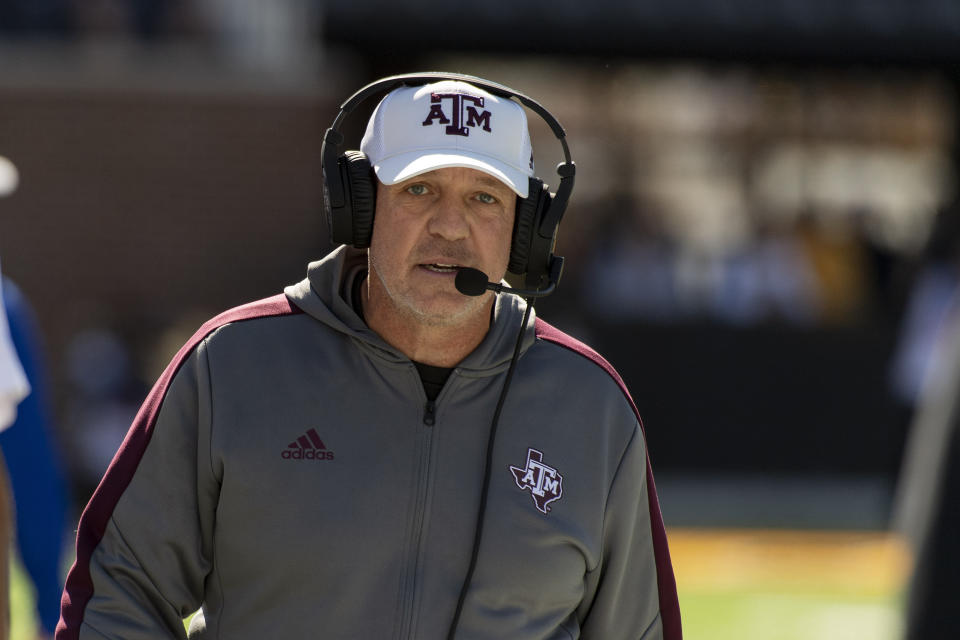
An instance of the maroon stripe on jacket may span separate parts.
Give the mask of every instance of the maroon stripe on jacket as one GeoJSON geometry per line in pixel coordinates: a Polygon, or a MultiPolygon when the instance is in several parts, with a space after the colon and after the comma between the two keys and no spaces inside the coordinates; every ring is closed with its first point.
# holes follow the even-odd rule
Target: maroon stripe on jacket
{"type": "MultiPolygon", "coordinates": [[[[681,618],[675,579],[669,552],[666,534],[661,513],[648,452],[647,465],[648,499],[657,572],[660,611],[665,640],[682,640],[681,618]]],[[[588,346],[537,318],[535,328],[537,338],[557,344],[586,357],[605,370],[617,383],[632,407],[643,431],[643,423],[636,406],[623,380],[612,366],[601,356],[588,346]]]]}
{"type": "Polygon", "coordinates": [[[89,564],[93,553],[100,542],[117,503],[129,484],[149,443],[163,400],[173,378],[198,343],[214,330],[229,323],[271,316],[280,316],[303,312],[291,304],[283,293],[275,296],[228,310],[204,324],[178,352],[151,390],[134,420],[124,440],[101,481],[83,512],[79,523],[76,546],[76,559],[68,575],[61,603],[61,617],[56,630],[55,640],[72,640],[78,638],[86,606],[93,594],[93,587],[89,564]]]}

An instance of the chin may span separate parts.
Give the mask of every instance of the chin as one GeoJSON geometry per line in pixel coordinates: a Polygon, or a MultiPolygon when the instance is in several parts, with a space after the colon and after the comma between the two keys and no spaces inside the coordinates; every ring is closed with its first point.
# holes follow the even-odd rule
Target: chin
{"type": "Polygon", "coordinates": [[[437,327],[457,326],[466,322],[475,316],[483,313],[487,305],[486,295],[474,298],[467,298],[461,295],[458,301],[449,300],[437,301],[431,304],[412,305],[408,307],[417,320],[426,325],[437,327]]]}

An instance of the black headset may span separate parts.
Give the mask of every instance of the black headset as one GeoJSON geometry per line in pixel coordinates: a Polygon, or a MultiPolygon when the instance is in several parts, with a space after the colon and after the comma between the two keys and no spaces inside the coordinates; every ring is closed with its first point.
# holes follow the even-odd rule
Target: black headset
{"type": "Polygon", "coordinates": [[[345,118],[359,105],[372,95],[388,92],[400,86],[419,86],[445,80],[462,81],[504,98],[515,99],[545,120],[562,145],[565,160],[556,167],[560,182],[555,194],[551,194],[545,184],[537,178],[529,178],[528,198],[518,198],[508,268],[508,272],[525,277],[525,286],[536,289],[546,285],[555,286],[563,260],[554,255],[557,230],[573,189],[575,169],[565,137],[564,129],[552,114],[535,100],[508,87],[468,75],[439,72],[425,72],[386,77],[365,86],[345,101],[323,139],[322,158],[325,189],[324,204],[331,240],[337,244],[346,244],[358,248],[370,247],[376,202],[376,178],[369,159],[361,151],[349,150],[341,153],[344,136],[339,130],[345,118]]]}

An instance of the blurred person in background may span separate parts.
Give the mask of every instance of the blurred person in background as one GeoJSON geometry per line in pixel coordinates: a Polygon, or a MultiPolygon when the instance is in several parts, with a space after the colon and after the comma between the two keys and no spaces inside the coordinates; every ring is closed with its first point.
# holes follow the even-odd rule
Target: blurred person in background
{"type": "Polygon", "coordinates": [[[0,434],[0,444],[9,474],[15,517],[15,546],[28,578],[34,589],[39,637],[52,638],[59,616],[59,603],[63,585],[61,576],[67,519],[66,481],[53,422],[46,370],[34,315],[26,300],[14,283],[4,278],[2,296],[9,323],[9,334],[32,391],[20,402],[15,419],[9,428],[0,434]]]}
{"type": "Polygon", "coordinates": [[[98,326],[79,331],[69,341],[66,351],[66,369],[70,392],[64,418],[67,433],[71,434],[69,462],[76,495],[81,507],[89,499],[123,439],[148,390],[134,371],[133,358],[127,345],[116,332],[106,327],[98,326]]]}
{"type": "Polygon", "coordinates": [[[928,441],[915,443],[902,482],[917,485],[904,487],[908,499],[920,500],[927,508],[919,509],[912,505],[902,505],[916,520],[902,523],[900,528],[912,530],[912,540],[915,553],[915,566],[908,593],[906,640],[954,640],[960,632],[960,614],[957,610],[957,599],[960,594],[960,316],[958,316],[943,339],[944,367],[936,373],[922,399],[914,425],[912,437],[924,438],[928,441]],[[930,492],[919,498],[911,493],[921,487],[930,492]]]}
{"type": "Polygon", "coordinates": [[[917,406],[932,372],[937,370],[946,354],[942,348],[944,335],[949,332],[954,317],[960,310],[960,202],[941,210],[936,218],[925,248],[920,257],[913,283],[908,296],[907,305],[890,373],[893,391],[900,401],[913,409],[917,406]]]}
{"type": "Polygon", "coordinates": [[[900,397],[915,407],[895,503],[894,528],[905,534],[914,551],[915,566],[908,590],[906,640],[953,640],[960,634],[960,616],[957,612],[957,598],[960,593],[960,204],[956,203],[941,212],[933,229],[910,301],[893,373],[893,381],[900,397]]]}
{"type": "Polygon", "coordinates": [[[2,272],[0,274],[0,430],[5,430],[16,420],[19,403],[30,393],[30,386],[11,339],[6,310],[2,272]]]}
{"type": "Polygon", "coordinates": [[[665,534],[639,416],[620,378],[598,354],[533,316],[532,293],[489,292],[509,269],[540,292],[556,285],[562,260],[552,254],[556,227],[572,188],[573,165],[564,141],[566,171],[554,197],[535,176],[526,113],[507,89],[432,75],[409,80],[410,87],[391,79],[359,93],[350,102],[390,90],[371,116],[360,150],[341,152],[336,125],[327,133],[323,159],[333,239],[344,244],[308,267],[308,276],[279,295],[233,309],[206,323],[181,349],[148,397],[80,520],[76,561],[67,580],[57,638],[145,640],[151,638],[438,638],[680,640],[680,613],[665,534]],[[202,606],[185,633],[182,620],[202,606]]]}
{"type": "MultiPolygon", "coordinates": [[[[2,291],[2,273],[0,273],[0,432],[7,430],[16,418],[18,405],[30,392],[29,384],[10,337],[2,291]]],[[[0,459],[0,640],[6,640],[9,633],[9,575],[8,554],[12,531],[9,481],[6,469],[0,459]]]]}

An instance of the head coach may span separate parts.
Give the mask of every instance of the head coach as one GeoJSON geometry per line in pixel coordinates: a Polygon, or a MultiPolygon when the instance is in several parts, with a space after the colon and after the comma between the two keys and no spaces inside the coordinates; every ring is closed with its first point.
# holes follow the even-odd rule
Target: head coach
{"type": "Polygon", "coordinates": [[[432,73],[389,77],[367,86],[345,102],[323,141],[326,207],[332,238],[343,245],[308,268],[308,276],[279,295],[227,311],[201,327],[158,380],[80,520],[76,561],[67,579],[57,640],[71,639],[263,638],[561,640],[680,640],[680,618],[674,579],[639,415],[619,376],[597,353],[535,317],[532,301],[557,287],[563,259],[553,253],[556,230],[573,188],[574,167],[561,125],[538,102],[509,88],[470,76],[432,73]],[[534,173],[526,110],[546,119],[564,151],[554,194],[534,173]],[[342,122],[360,103],[384,93],[368,123],[359,151],[343,151],[342,122]],[[522,277],[524,288],[512,289],[501,282],[507,271],[522,277]],[[200,608],[185,633],[183,618],[200,608]]]}

